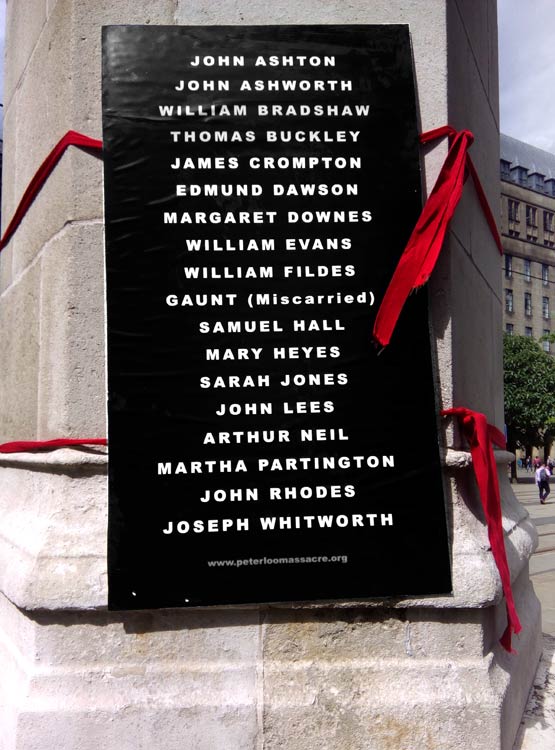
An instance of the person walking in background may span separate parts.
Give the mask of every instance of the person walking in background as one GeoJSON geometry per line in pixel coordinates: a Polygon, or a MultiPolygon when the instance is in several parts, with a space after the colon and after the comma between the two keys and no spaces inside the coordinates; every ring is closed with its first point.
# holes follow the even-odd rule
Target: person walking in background
{"type": "Polygon", "coordinates": [[[540,503],[545,504],[548,496],[550,493],[549,478],[551,474],[545,463],[541,462],[535,473],[535,480],[538,487],[540,503]]]}

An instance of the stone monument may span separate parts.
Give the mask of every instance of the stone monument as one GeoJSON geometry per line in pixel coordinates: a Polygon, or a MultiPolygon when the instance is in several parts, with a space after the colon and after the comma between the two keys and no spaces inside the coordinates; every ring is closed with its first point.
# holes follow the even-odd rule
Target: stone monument
{"type": "MultiPolygon", "coordinates": [[[[0,749],[5,750],[163,747],[167,750],[246,750],[283,748],[340,750],[484,747],[511,750],[541,653],[540,608],[528,575],[528,561],[537,543],[534,527],[512,492],[506,470],[510,454],[497,450],[505,542],[515,601],[522,627],[510,654],[498,643],[507,623],[501,580],[493,559],[468,446],[455,421],[439,419],[442,484],[445,491],[452,592],[268,603],[226,603],[188,607],[159,605],[107,608],[108,451],[92,447],[17,452],[0,456],[0,749]]],[[[412,45],[420,132],[447,125],[474,132],[472,157],[491,207],[499,206],[499,147],[496,3],[450,0],[331,3],[324,0],[294,3],[146,1],[111,3],[104,0],[34,0],[26,5],[9,0],[7,19],[2,217],[4,230],[37,167],[61,136],[71,130],[102,138],[102,28],[118,26],[333,26],[408,25],[412,45]]],[[[0,431],[2,441],[103,437],[108,434],[107,413],[104,175],[102,158],[85,150],[68,148],[0,255],[1,328],[0,431]]],[[[498,253],[472,183],[467,182],[442,252],[426,290],[435,394],[438,410],[461,405],[485,414],[490,424],[503,428],[500,271],[498,253]]],[[[447,140],[421,148],[424,196],[430,192],[447,153],[447,140]]],[[[398,456],[419,444],[410,416],[398,426],[398,456]]],[[[426,496],[412,498],[426,513],[426,496]]]]}

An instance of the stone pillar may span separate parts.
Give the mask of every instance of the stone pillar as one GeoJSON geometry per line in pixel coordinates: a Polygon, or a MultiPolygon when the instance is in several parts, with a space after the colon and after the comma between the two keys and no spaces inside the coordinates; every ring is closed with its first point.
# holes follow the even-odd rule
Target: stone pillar
{"type": "MultiPolygon", "coordinates": [[[[106,611],[106,455],[99,451],[66,450],[45,454],[14,454],[0,459],[0,750],[163,748],[167,750],[315,750],[410,750],[418,748],[511,750],[540,654],[540,609],[528,576],[528,560],[537,541],[532,523],[513,495],[506,471],[509,454],[498,452],[507,553],[523,632],[513,641],[518,654],[508,655],[497,642],[507,622],[500,581],[492,556],[468,453],[457,429],[448,424],[443,439],[455,592],[452,597],[339,602],[333,605],[221,608],[112,614],[106,611]]],[[[422,131],[449,123],[476,133],[472,155],[492,207],[499,204],[496,4],[494,0],[375,0],[282,2],[271,4],[264,1],[104,0],[8,0],[2,217],[6,225],[33,173],[55,142],[70,128],[100,138],[100,37],[103,24],[411,24],[422,131]]],[[[105,436],[102,162],[98,157],[70,148],[0,257],[0,440],[105,436]]],[[[428,287],[439,406],[463,405],[484,412],[491,423],[503,428],[500,260],[470,182],[466,187],[438,266],[428,287]]],[[[447,150],[445,142],[425,152],[425,188],[430,191],[447,150]]]]}

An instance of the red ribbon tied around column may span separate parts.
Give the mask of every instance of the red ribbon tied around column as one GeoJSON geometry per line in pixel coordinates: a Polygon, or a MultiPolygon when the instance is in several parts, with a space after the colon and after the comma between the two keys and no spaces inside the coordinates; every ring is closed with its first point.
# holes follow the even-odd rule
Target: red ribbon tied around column
{"type": "MultiPolygon", "coordinates": [[[[18,227],[30,206],[68,146],[73,145],[78,147],[96,150],[101,150],[103,145],[101,140],[95,139],[72,130],[69,130],[57,143],[39,167],[27,187],[9,224],[0,240],[0,251],[4,248],[18,227]]],[[[51,450],[64,447],[94,445],[107,446],[107,438],[59,438],[50,440],[36,441],[18,441],[8,442],[0,445],[0,453],[10,453],[40,450],[51,450]]]]}
{"type": "Polygon", "coordinates": [[[502,448],[506,447],[505,437],[497,428],[487,423],[486,417],[482,414],[463,407],[457,407],[441,411],[442,416],[453,415],[458,417],[462,431],[468,441],[482,505],[484,510],[492,553],[499,572],[506,603],[508,624],[500,640],[501,645],[510,653],[514,653],[511,644],[512,633],[519,633],[522,629],[515,606],[512,591],[510,574],[505,549],[500,496],[497,469],[492,442],[502,448]]]}
{"type": "Polygon", "coordinates": [[[0,445],[0,453],[8,453],[25,452],[39,450],[51,450],[66,447],[94,445],[107,446],[107,438],[57,438],[57,439],[38,441],[18,441],[8,442],[0,445]]]}
{"type": "Polygon", "coordinates": [[[39,167],[27,187],[13,216],[0,241],[0,251],[4,248],[17,228],[38,193],[68,146],[72,145],[83,148],[102,150],[102,141],[95,139],[72,130],[69,130],[58,142],[39,167]]]}
{"type": "Polygon", "coordinates": [[[449,223],[462,194],[463,186],[469,173],[473,180],[481,206],[499,251],[503,253],[501,240],[494,217],[474,166],[467,151],[475,138],[469,130],[457,131],[449,125],[421,134],[420,141],[424,144],[448,135],[451,140],[449,151],[432,191],[425,204],[383,298],[374,323],[373,336],[375,342],[383,347],[388,345],[403,306],[410,292],[424,285],[432,273],[441,250],[449,223]]]}

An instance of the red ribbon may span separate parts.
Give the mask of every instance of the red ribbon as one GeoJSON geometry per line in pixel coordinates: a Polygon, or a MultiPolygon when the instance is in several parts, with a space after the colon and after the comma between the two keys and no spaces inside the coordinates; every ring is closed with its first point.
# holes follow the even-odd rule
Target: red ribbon
{"type": "Polygon", "coordinates": [[[102,141],[91,138],[75,131],[68,131],[54,147],[38,169],[27,187],[13,216],[0,241],[0,251],[4,248],[19,225],[30,206],[62,155],[68,146],[73,145],[78,147],[98,150],[102,150],[102,141]]]}
{"type": "Polygon", "coordinates": [[[447,135],[451,140],[450,149],[431,193],[424,206],[383,298],[374,323],[373,339],[383,347],[388,345],[403,306],[410,292],[426,283],[434,268],[443,244],[447,228],[462,194],[462,189],[469,173],[472,177],[481,206],[499,251],[503,254],[502,242],[491,210],[468,150],[474,139],[473,134],[467,130],[457,131],[449,125],[421,134],[420,141],[424,144],[447,135]]]}
{"type": "Polygon", "coordinates": [[[74,439],[68,438],[60,438],[43,441],[17,441],[0,444],[0,453],[6,453],[25,452],[39,450],[50,450],[65,447],[75,446],[98,445],[107,446],[107,438],[74,439]]]}
{"type": "Polygon", "coordinates": [[[453,415],[459,417],[461,428],[469,444],[475,474],[488,529],[488,535],[494,559],[500,575],[506,602],[508,624],[500,640],[501,645],[510,653],[515,653],[511,645],[512,632],[519,633],[522,629],[515,606],[512,592],[510,575],[504,542],[500,495],[497,470],[492,443],[502,448],[506,447],[505,437],[497,428],[487,423],[486,417],[482,414],[463,407],[442,410],[441,415],[453,415]]]}
{"type": "MultiPolygon", "coordinates": [[[[72,145],[82,148],[101,150],[103,145],[101,140],[94,139],[75,131],[68,131],[59,141],[39,167],[26,189],[14,214],[0,241],[0,251],[4,248],[19,225],[31,204],[68,146],[72,145]]],[[[38,450],[50,450],[63,447],[94,445],[107,445],[107,440],[103,438],[87,438],[81,439],[62,438],[44,441],[17,441],[0,444],[0,453],[7,453],[24,452],[38,450]]]]}

